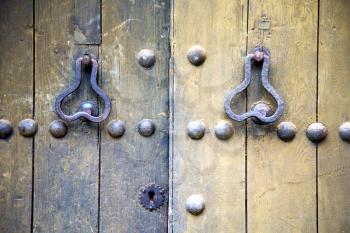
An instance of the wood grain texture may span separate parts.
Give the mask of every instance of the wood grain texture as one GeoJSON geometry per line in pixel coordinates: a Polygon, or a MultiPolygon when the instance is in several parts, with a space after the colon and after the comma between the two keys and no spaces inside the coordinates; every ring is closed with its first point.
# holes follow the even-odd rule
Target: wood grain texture
{"type": "MultiPolygon", "coordinates": [[[[276,1],[272,0],[260,1],[252,0],[249,7],[249,32],[248,39],[249,49],[261,43],[269,49],[271,53],[270,80],[272,84],[285,100],[286,108],[279,122],[290,121],[297,126],[297,134],[294,140],[288,143],[284,142],[277,137],[275,128],[278,122],[269,126],[260,126],[249,123],[248,128],[247,158],[248,190],[248,232],[270,233],[285,232],[316,232],[316,149],[307,139],[304,132],[308,125],[316,120],[316,93],[317,61],[317,19],[318,5],[316,0],[288,0],[276,1]],[[268,16],[271,20],[271,29],[264,31],[258,30],[257,23],[263,15],[268,16]]],[[[256,69],[253,78],[254,83],[248,91],[248,109],[256,101],[262,98],[272,102],[271,98],[263,91],[261,86],[256,84],[260,74],[256,69]]]]}
{"type": "Polygon", "coordinates": [[[19,233],[26,232],[30,232],[31,222],[32,175],[32,142],[33,138],[25,138],[18,133],[17,126],[18,122],[26,118],[32,118],[33,108],[33,7],[32,1],[18,0],[3,0],[0,5],[0,28],[1,32],[0,41],[0,49],[2,53],[0,61],[0,118],[9,120],[14,125],[14,133],[9,139],[0,141],[0,232],[14,232],[19,233]]]}
{"type": "MultiPolygon", "coordinates": [[[[245,123],[234,124],[235,132],[232,138],[226,141],[222,141],[216,138],[214,131],[215,125],[221,120],[226,118],[223,106],[226,97],[230,90],[241,82],[243,62],[246,49],[246,36],[247,8],[246,1],[194,1],[178,0],[173,2],[173,38],[172,43],[174,64],[173,65],[173,108],[172,163],[173,169],[172,174],[173,192],[170,213],[172,232],[180,233],[189,232],[209,232],[244,232],[245,226],[245,123]],[[194,216],[186,212],[185,205],[186,199],[193,194],[199,194],[205,199],[206,208],[200,216],[194,216]],[[195,67],[189,63],[186,56],[188,51],[195,43],[201,46],[207,51],[207,59],[201,66],[195,67]],[[187,124],[200,119],[205,124],[207,129],[204,137],[200,140],[193,140],[188,137],[186,131],[187,124]]],[[[237,98],[237,112],[243,112],[245,108],[244,95],[237,98]]]]}
{"type": "Polygon", "coordinates": [[[345,0],[334,1],[328,0],[321,0],[320,11],[319,52],[319,121],[324,123],[328,129],[328,136],[326,140],[319,145],[318,155],[319,181],[319,233],[333,232],[337,233],[350,231],[350,200],[349,196],[350,190],[350,144],[342,141],[338,135],[338,128],[342,122],[350,121],[350,83],[349,79],[350,73],[349,65],[347,63],[350,50],[350,32],[349,28],[350,20],[350,2],[345,0]]]}
{"type": "Polygon", "coordinates": [[[102,21],[103,35],[103,41],[101,54],[102,67],[103,87],[112,100],[112,112],[102,127],[101,168],[101,219],[100,232],[141,232],[154,233],[167,232],[167,214],[168,207],[165,203],[159,210],[151,212],[141,207],[138,202],[138,194],[141,188],[150,183],[154,183],[168,189],[168,102],[168,72],[170,52],[169,48],[170,8],[168,0],[142,1],[106,0],[102,4],[103,17],[102,21]],[[136,57],[140,49],[150,49],[154,51],[156,56],[156,62],[153,68],[145,69],[138,64],[136,57]],[[109,136],[106,127],[109,120],[121,119],[126,125],[126,132],[120,139],[114,139],[109,136]],[[152,119],[156,126],[156,132],[150,137],[142,137],[137,130],[137,123],[144,118],[152,119]]]}
{"type": "MultiPolygon", "coordinates": [[[[36,0],[35,5],[35,23],[36,27],[35,50],[35,115],[40,125],[35,142],[34,181],[34,213],[33,232],[55,232],[76,233],[97,232],[98,216],[98,180],[99,154],[98,125],[80,121],[70,124],[68,133],[63,139],[56,139],[51,136],[48,130],[51,122],[58,118],[54,111],[54,102],[57,95],[70,84],[74,77],[75,59],[90,48],[74,45],[74,1],[52,1],[36,0]]],[[[64,103],[67,113],[76,112],[79,101],[97,98],[88,91],[84,90],[74,97],[81,97],[81,99],[71,98],[64,103]]],[[[92,47],[91,52],[98,56],[98,48],[92,47]]]]}
{"type": "Polygon", "coordinates": [[[74,39],[76,43],[81,44],[93,44],[97,45],[101,43],[101,31],[100,24],[101,26],[100,13],[100,0],[75,0],[74,11],[74,39]]]}

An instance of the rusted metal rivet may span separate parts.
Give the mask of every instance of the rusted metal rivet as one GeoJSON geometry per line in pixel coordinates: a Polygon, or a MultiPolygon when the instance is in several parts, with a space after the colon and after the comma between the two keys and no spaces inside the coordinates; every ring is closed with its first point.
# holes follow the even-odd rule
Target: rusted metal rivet
{"type": "Polygon", "coordinates": [[[155,55],[153,51],[148,49],[144,49],[140,51],[139,52],[137,56],[138,63],[145,68],[150,68],[154,65],[156,60],[155,55]]]}
{"type": "Polygon", "coordinates": [[[339,128],[339,135],[341,139],[345,141],[350,142],[350,122],[345,122],[341,124],[339,128]]]}
{"type": "Polygon", "coordinates": [[[114,138],[118,138],[122,136],[125,132],[125,125],[123,121],[119,120],[114,120],[110,122],[109,122],[107,126],[108,132],[110,136],[114,138]]]}
{"type": "Polygon", "coordinates": [[[64,122],[60,120],[56,120],[52,122],[49,127],[49,132],[50,130],[51,135],[57,138],[61,138],[65,136],[67,134],[68,128],[65,122],[64,122]]]}
{"type": "Polygon", "coordinates": [[[12,133],[13,131],[13,127],[9,120],[4,119],[0,119],[0,137],[1,139],[5,139],[9,137],[12,133]]]}
{"type": "Polygon", "coordinates": [[[20,120],[18,127],[19,133],[23,136],[27,137],[31,137],[31,136],[35,135],[38,129],[38,123],[32,119],[25,119],[21,121],[20,120]]]}
{"type": "Polygon", "coordinates": [[[204,136],[206,128],[203,122],[201,121],[192,121],[194,122],[190,122],[187,126],[187,133],[189,137],[196,140],[200,139],[204,136]]]}
{"type": "Polygon", "coordinates": [[[198,215],[203,212],[203,211],[205,208],[205,202],[201,195],[194,194],[187,198],[185,206],[186,206],[186,210],[190,213],[194,215],[198,215]]]}
{"type": "Polygon", "coordinates": [[[322,141],[326,138],[327,134],[327,130],[324,124],[320,123],[314,123],[310,124],[306,131],[306,135],[311,142],[318,143],[322,141]]]}
{"type": "Polygon", "coordinates": [[[198,66],[202,64],[205,60],[206,58],[206,54],[205,49],[198,45],[195,45],[189,49],[187,55],[187,57],[190,63],[196,66],[198,66]]]}
{"type": "Polygon", "coordinates": [[[155,131],[155,125],[152,120],[148,119],[142,119],[138,124],[138,130],[141,135],[147,137],[151,136],[155,131]]]}
{"type": "MultiPolygon", "coordinates": [[[[94,116],[98,116],[98,112],[99,112],[98,108],[98,104],[96,102],[92,101],[84,101],[80,104],[79,109],[79,111],[88,113],[89,115],[94,116]]],[[[82,119],[85,121],[85,120],[87,121],[86,119],[82,119]]]]}
{"type": "Polygon", "coordinates": [[[218,139],[225,140],[229,139],[233,134],[234,133],[234,129],[232,123],[228,121],[222,120],[224,121],[220,121],[215,127],[215,134],[218,139]]]}
{"type": "MultiPolygon", "coordinates": [[[[274,113],[273,110],[273,109],[270,103],[263,101],[258,101],[252,105],[251,110],[254,111],[260,112],[263,116],[270,116],[274,113]]],[[[265,124],[257,118],[255,117],[253,117],[252,120],[254,123],[259,124],[265,124]]]]}
{"type": "Polygon", "coordinates": [[[296,126],[291,122],[281,122],[277,127],[277,134],[280,139],[284,141],[290,141],[295,137],[296,133],[296,126]]]}

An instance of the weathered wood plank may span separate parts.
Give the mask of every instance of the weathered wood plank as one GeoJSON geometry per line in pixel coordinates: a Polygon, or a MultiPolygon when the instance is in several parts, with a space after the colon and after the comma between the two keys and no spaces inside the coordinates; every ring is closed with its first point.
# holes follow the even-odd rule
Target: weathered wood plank
{"type": "Polygon", "coordinates": [[[101,31],[100,24],[101,26],[100,17],[100,0],[75,0],[74,13],[74,39],[76,43],[81,44],[95,44],[97,45],[101,43],[101,31]]]}
{"type": "Polygon", "coordinates": [[[140,188],[150,183],[155,183],[167,189],[168,184],[168,67],[170,54],[169,47],[170,9],[169,0],[142,1],[104,0],[102,8],[103,13],[102,24],[103,43],[101,52],[103,87],[112,99],[112,112],[108,120],[102,125],[101,170],[101,223],[100,232],[142,232],[153,233],[166,232],[167,228],[167,204],[163,205],[159,210],[151,212],[142,208],[138,203],[138,193],[140,188]],[[156,58],[156,62],[153,68],[149,69],[142,68],[137,62],[136,56],[141,49],[150,49],[154,51],[156,58]],[[116,139],[111,138],[107,132],[107,121],[119,119],[126,123],[126,131],[123,137],[116,139]],[[150,118],[156,124],[156,132],[150,137],[143,137],[137,131],[137,123],[144,118],[150,118]]]}
{"type": "MultiPolygon", "coordinates": [[[[248,48],[252,48],[262,42],[271,52],[270,80],[278,92],[283,96],[286,103],[286,109],[280,121],[291,121],[297,126],[297,134],[295,139],[288,143],[282,141],[277,137],[275,127],[278,123],[268,126],[259,126],[249,123],[248,128],[248,146],[247,150],[248,166],[247,170],[248,178],[248,232],[316,232],[316,153],[315,146],[310,143],[305,136],[304,132],[308,125],[316,120],[316,90],[317,56],[317,19],[318,5],[316,0],[285,0],[281,1],[268,0],[264,1],[250,1],[249,14],[249,21],[248,48]],[[266,14],[271,20],[271,29],[262,32],[257,26],[259,19],[266,14]]],[[[252,85],[248,92],[248,109],[256,101],[261,98],[272,100],[262,90],[261,85],[252,85]]],[[[256,82],[257,72],[253,76],[256,82]]]]}
{"type": "MultiPolygon", "coordinates": [[[[38,0],[35,4],[35,22],[36,26],[35,51],[35,101],[36,105],[35,114],[40,126],[35,142],[34,181],[34,232],[63,232],[67,233],[86,232],[97,232],[98,216],[98,185],[99,151],[98,128],[96,124],[78,121],[69,125],[68,135],[61,139],[56,139],[51,136],[48,129],[51,122],[57,118],[54,109],[54,102],[57,95],[70,84],[74,76],[75,59],[90,48],[76,46],[74,42],[73,16],[74,12],[74,1],[50,1],[38,0]]],[[[96,99],[96,96],[91,94],[83,84],[83,90],[75,94],[64,103],[68,112],[75,112],[80,101],[87,99],[96,99]]],[[[97,47],[91,47],[91,51],[98,56],[97,47]]]]}
{"type": "MultiPolygon", "coordinates": [[[[22,120],[26,118],[32,118],[33,108],[33,9],[33,1],[19,0],[7,0],[1,1],[0,8],[0,27],[1,31],[0,42],[0,49],[2,53],[0,61],[0,119],[8,119],[15,126],[22,120]]],[[[0,140],[0,228],[0,232],[30,232],[31,224],[32,175],[32,144],[33,138],[25,138],[18,133],[16,127],[12,136],[7,140],[0,140]]]]}
{"type": "Polygon", "coordinates": [[[319,190],[318,194],[319,198],[319,233],[334,232],[349,232],[350,228],[350,200],[349,196],[350,190],[350,144],[342,141],[338,135],[338,128],[342,122],[350,121],[350,80],[349,82],[350,71],[348,63],[348,59],[350,51],[350,32],[349,28],[350,20],[350,2],[345,0],[334,1],[328,0],[321,0],[320,10],[319,49],[319,121],[324,123],[328,129],[328,136],[326,140],[319,145],[318,155],[319,163],[319,190]]]}
{"type": "MultiPolygon", "coordinates": [[[[172,78],[174,83],[173,98],[173,124],[172,155],[173,169],[172,174],[173,192],[170,221],[172,225],[172,232],[226,232],[245,232],[245,123],[234,123],[235,134],[228,141],[222,141],[216,138],[214,131],[215,125],[221,120],[226,118],[223,106],[226,96],[232,88],[240,83],[242,79],[242,61],[245,55],[246,47],[246,36],[247,8],[246,1],[236,1],[226,0],[218,2],[214,0],[199,1],[176,0],[173,7],[173,39],[172,43],[174,62],[173,74],[172,78]],[[193,194],[199,194],[205,199],[206,208],[200,216],[194,216],[186,212],[185,205],[186,199],[193,194]],[[186,56],[188,49],[197,44],[201,46],[207,51],[207,60],[198,68],[190,64],[186,56]],[[200,120],[205,124],[207,129],[204,137],[200,140],[191,140],[186,133],[187,125],[192,121],[200,120]]],[[[237,98],[237,111],[242,112],[245,108],[244,95],[237,98]]]]}

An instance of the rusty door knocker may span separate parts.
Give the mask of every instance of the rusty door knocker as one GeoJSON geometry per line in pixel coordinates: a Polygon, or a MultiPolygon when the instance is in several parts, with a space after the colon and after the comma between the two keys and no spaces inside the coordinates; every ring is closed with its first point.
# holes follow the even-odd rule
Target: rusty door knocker
{"type": "Polygon", "coordinates": [[[84,55],[76,60],[75,75],[75,79],[72,85],[70,86],[60,94],[57,96],[55,103],[55,110],[58,115],[64,120],[68,122],[74,121],[80,118],[83,118],[89,121],[98,123],[104,121],[108,116],[110,112],[111,108],[111,103],[110,99],[107,95],[97,84],[98,62],[89,55],[84,55]],[[66,97],[78,89],[81,83],[81,71],[83,66],[92,66],[90,81],[91,86],[94,91],[103,99],[104,103],[104,110],[101,115],[97,116],[98,109],[94,109],[95,106],[89,102],[86,102],[82,104],[78,112],[77,112],[72,115],[67,115],[62,111],[61,106],[64,99],[66,97]]]}
{"type": "Polygon", "coordinates": [[[236,121],[240,122],[252,117],[255,119],[255,122],[261,124],[268,124],[274,122],[279,119],[283,112],[285,103],[283,99],[271,85],[268,80],[268,76],[270,61],[270,52],[265,48],[260,47],[256,47],[245,57],[244,74],[244,79],[242,83],[237,87],[232,90],[227,97],[224,105],[225,111],[229,118],[236,121]],[[251,110],[241,115],[234,113],[231,107],[232,102],[234,97],[246,89],[249,85],[251,81],[251,72],[252,60],[259,62],[263,61],[261,75],[262,84],[266,91],[276,100],[277,108],[274,113],[269,106],[265,103],[261,101],[253,105],[251,110]]]}

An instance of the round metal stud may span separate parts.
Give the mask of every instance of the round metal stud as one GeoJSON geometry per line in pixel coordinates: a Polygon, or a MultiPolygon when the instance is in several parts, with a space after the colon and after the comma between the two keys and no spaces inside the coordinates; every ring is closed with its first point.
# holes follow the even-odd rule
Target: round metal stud
{"type": "Polygon", "coordinates": [[[194,122],[190,122],[187,127],[187,133],[189,137],[196,140],[200,139],[204,136],[206,128],[203,122],[201,121],[192,121],[194,122]]]}
{"type": "Polygon", "coordinates": [[[98,104],[96,102],[92,101],[85,101],[81,103],[79,107],[79,111],[88,113],[90,115],[94,116],[98,116],[98,104]]]}
{"type": "Polygon", "coordinates": [[[205,202],[201,195],[194,194],[187,198],[185,206],[186,206],[186,210],[190,213],[194,215],[198,215],[203,212],[203,211],[205,208],[205,202]]]}
{"type": "Polygon", "coordinates": [[[19,132],[22,136],[29,137],[34,136],[36,133],[38,129],[38,123],[32,119],[25,119],[21,121],[20,120],[18,127],[19,132]]]}
{"type": "Polygon", "coordinates": [[[339,135],[341,139],[345,141],[350,142],[350,122],[345,122],[341,124],[339,128],[339,135]]]}
{"type": "MultiPolygon", "coordinates": [[[[252,111],[257,111],[264,115],[265,116],[271,116],[273,113],[273,109],[270,103],[263,101],[259,101],[255,103],[254,103],[251,108],[252,111]]],[[[254,123],[262,125],[262,124],[265,124],[258,119],[254,117],[253,116],[252,120],[254,123]]]]}
{"type": "Polygon", "coordinates": [[[9,137],[12,133],[13,131],[13,127],[11,123],[9,123],[11,122],[5,119],[1,119],[0,122],[0,137],[1,139],[5,139],[9,137]]]}
{"type": "Polygon", "coordinates": [[[123,121],[119,120],[114,120],[110,122],[109,122],[107,126],[108,132],[110,136],[114,138],[118,138],[122,136],[125,132],[125,125],[123,121]]]}
{"type": "Polygon", "coordinates": [[[322,141],[326,138],[327,134],[327,130],[324,124],[320,123],[312,123],[312,125],[311,123],[307,129],[306,134],[306,135],[311,142],[318,143],[322,141]]]}
{"type": "Polygon", "coordinates": [[[280,139],[284,141],[290,141],[295,137],[296,133],[296,126],[291,122],[282,122],[278,125],[277,130],[277,134],[280,139]]]}
{"type": "Polygon", "coordinates": [[[153,51],[148,49],[144,49],[140,51],[137,56],[138,63],[145,68],[150,68],[154,65],[156,60],[155,55],[153,51]]]}
{"type": "Polygon", "coordinates": [[[205,49],[198,45],[195,45],[188,50],[187,57],[190,63],[196,66],[198,66],[202,64],[205,60],[206,58],[206,54],[205,49]]]}
{"type": "Polygon", "coordinates": [[[138,130],[141,135],[147,137],[151,136],[155,131],[155,125],[152,120],[148,119],[142,119],[138,124],[138,130]]]}
{"type": "Polygon", "coordinates": [[[60,120],[56,120],[52,122],[49,127],[49,130],[52,136],[56,138],[61,138],[65,136],[67,134],[68,128],[65,122],[64,122],[60,120]]]}
{"type": "Polygon", "coordinates": [[[139,202],[141,206],[150,211],[151,211],[155,210],[161,207],[165,201],[165,190],[159,186],[154,184],[150,184],[142,188],[141,189],[138,196],[139,202]]]}
{"type": "Polygon", "coordinates": [[[225,120],[221,121],[215,126],[215,134],[218,139],[222,140],[226,140],[230,138],[233,134],[234,133],[234,129],[232,123],[228,121],[223,121],[225,120]]]}

